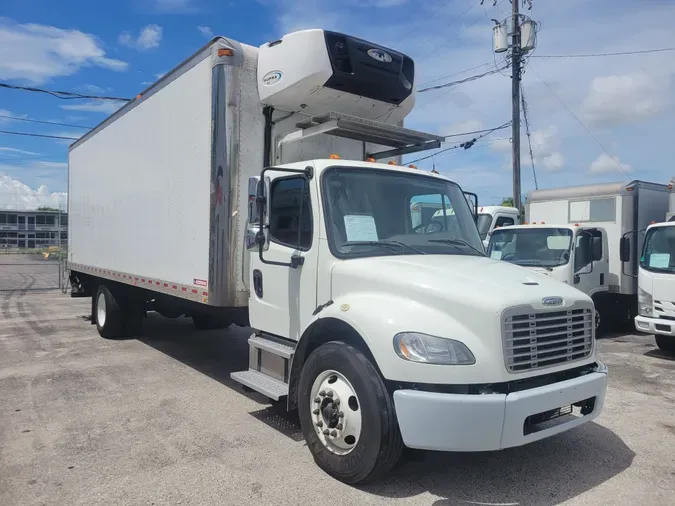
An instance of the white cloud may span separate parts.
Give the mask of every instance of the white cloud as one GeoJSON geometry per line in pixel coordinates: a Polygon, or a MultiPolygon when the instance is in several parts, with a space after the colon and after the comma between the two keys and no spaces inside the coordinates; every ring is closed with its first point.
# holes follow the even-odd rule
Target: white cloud
{"type": "Polygon", "coordinates": [[[159,80],[166,75],[166,72],[160,72],[153,75],[159,80]]]}
{"type": "Polygon", "coordinates": [[[591,82],[589,93],[583,103],[583,109],[584,115],[591,125],[600,126],[613,126],[631,123],[649,118],[663,112],[671,101],[670,81],[668,77],[659,77],[640,72],[635,72],[624,75],[614,75],[594,78],[591,82]]]}
{"type": "Polygon", "coordinates": [[[51,78],[75,74],[83,67],[94,66],[116,71],[123,71],[127,69],[128,63],[119,60],[108,58],[102,44],[95,36],[72,29],[62,29],[51,26],[36,24],[19,24],[9,18],[0,18],[0,80],[21,79],[40,85],[51,78]]]}
{"type": "Polygon", "coordinates": [[[146,50],[159,47],[162,37],[163,30],[161,26],[154,24],[150,24],[141,29],[138,37],[134,37],[130,32],[126,31],[122,32],[118,37],[118,42],[122,45],[140,50],[146,50]]]}
{"type": "Polygon", "coordinates": [[[631,171],[631,166],[621,162],[618,156],[611,157],[605,153],[601,153],[597,159],[592,162],[589,168],[589,173],[596,174],[617,173],[615,172],[623,173],[631,171]]]}
{"type": "Polygon", "coordinates": [[[142,84],[140,85],[145,86],[149,86],[155,83],[151,82],[152,81],[144,81],[140,83],[142,84]]]}
{"type": "Polygon", "coordinates": [[[89,84],[85,84],[78,87],[78,89],[88,93],[100,94],[107,93],[108,93],[114,90],[113,89],[108,87],[106,88],[101,87],[96,85],[89,84]]]}
{"type": "Polygon", "coordinates": [[[112,114],[125,104],[125,102],[108,100],[92,100],[84,103],[76,104],[61,105],[60,107],[65,110],[91,112],[107,114],[112,114]]]}
{"type": "MultiPolygon", "coordinates": [[[[0,172],[0,208],[16,210],[33,210],[43,206],[65,209],[67,204],[67,194],[64,192],[50,192],[46,185],[40,185],[36,190],[18,180],[0,172]]],[[[9,168],[14,168],[0,165],[0,171],[9,168]]]]}
{"type": "Polygon", "coordinates": [[[197,28],[202,35],[207,38],[212,38],[214,37],[214,33],[210,27],[208,26],[198,26],[197,28]]]}
{"type": "Polygon", "coordinates": [[[40,154],[38,153],[29,151],[11,147],[0,147],[0,152],[7,154],[10,156],[16,156],[27,155],[32,156],[30,155],[36,156],[40,154]]]}

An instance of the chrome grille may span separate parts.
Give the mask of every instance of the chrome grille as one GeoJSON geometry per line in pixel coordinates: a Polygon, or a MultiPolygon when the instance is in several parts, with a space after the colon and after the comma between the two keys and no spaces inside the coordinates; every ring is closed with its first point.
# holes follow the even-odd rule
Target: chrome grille
{"type": "Polygon", "coordinates": [[[517,311],[507,311],[504,316],[503,325],[503,334],[506,366],[509,371],[514,373],[552,366],[585,358],[590,355],[593,345],[593,309],[587,308],[573,308],[567,310],[538,312],[529,307],[530,312],[521,312],[517,310],[527,311],[528,308],[513,308],[517,311]]]}

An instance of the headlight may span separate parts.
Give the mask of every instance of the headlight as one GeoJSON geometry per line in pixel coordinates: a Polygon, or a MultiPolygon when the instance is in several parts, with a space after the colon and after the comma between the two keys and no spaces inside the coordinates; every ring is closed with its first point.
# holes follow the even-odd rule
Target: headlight
{"type": "Polygon", "coordinates": [[[652,295],[642,289],[638,288],[638,315],[649,317],[653,316],[653,300],[652,295]]]}
{"type": "Polygon", "coordinates": [[[442,365],[470,365],[475,364],[475,358],[469,349],[462,343],[455,340],[437,337],[419,333],[405,332],[396,335],[394,338],[394,348],[398,356],[406,360],[414,362],[442,365]]]}

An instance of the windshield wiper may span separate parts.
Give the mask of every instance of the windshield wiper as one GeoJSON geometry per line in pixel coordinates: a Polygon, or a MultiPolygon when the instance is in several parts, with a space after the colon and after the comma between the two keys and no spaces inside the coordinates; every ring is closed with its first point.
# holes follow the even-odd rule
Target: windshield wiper
{"type": "Polygon", "coordinates": [[[473,246],[467,242],[461,239],[430,239],[427,241],[434,243],[442,243],[451,245],[456,247],[461,246],[467,247],[475,252],[481,256],[486,256],[486,254],[473,246]]]}
{"type": "Polygon", "coordinates": [[[341,245],[344,246],[381,246],[388,247],[391,249],[398,249],[398,247],[403,247],[418,254],[428,254],[423,251],[402,242],[393,240],[384,240],[382,241],[349,241],[341,245]]]}
{"type": "Polygon", "coordinates": [[[548,266],[539,261],[535,260],[524,260],[526,261],[514,262],[512,262],[518,265],[525,266],[535,266],[543,268],[549,271],[553,271],[553,268],[550,266],[548,266]]]}

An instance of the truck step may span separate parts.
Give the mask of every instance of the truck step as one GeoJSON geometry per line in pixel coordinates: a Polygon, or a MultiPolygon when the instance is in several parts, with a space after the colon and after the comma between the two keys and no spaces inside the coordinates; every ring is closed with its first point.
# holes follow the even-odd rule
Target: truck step
{"type": "Polygon", "coordinates": [[[255,336],[249,338],[248,342],[250,346],[263,350],[283,358],[286,359],[291,359],[295,351],[295,347],[276,341],[253,335],[255,336]]]}
{"type": "Polygon", "coordinates": [[[263,373],[250,369],[247,371],[231,372],[231,378],[239,383],[252,389],[262,394],[271,399],[276,401],[288,395],[288,384],[270,377],[263,373]]]}

